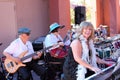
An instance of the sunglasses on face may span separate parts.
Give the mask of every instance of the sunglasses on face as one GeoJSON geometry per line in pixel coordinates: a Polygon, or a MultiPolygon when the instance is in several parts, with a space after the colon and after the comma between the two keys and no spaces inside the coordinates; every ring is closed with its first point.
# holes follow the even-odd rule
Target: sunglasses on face
{"type": "Polygon", "coordinates": [[[29,33],[24,33],[28,36],[31,34],[29,33]]]}

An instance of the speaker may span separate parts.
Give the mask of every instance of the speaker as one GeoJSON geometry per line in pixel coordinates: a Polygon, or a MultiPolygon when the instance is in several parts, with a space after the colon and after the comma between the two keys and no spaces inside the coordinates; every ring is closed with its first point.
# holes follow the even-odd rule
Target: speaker
{"type": "Polygon", "coordinates": [[[38,51],[44,48],[44,44],[43,43],[45,39],[45,36],[41,36],[39,37],[32,42],[33,47],[34,51],[38,51]]]}
{"type": "Polygon", "coordinates": [[[80,24],[81,22],[86,20],[86,8],[83,6],[77,6],[77,8],[76,6],[74,10],[75,12],[75,24],[80,24]]]}

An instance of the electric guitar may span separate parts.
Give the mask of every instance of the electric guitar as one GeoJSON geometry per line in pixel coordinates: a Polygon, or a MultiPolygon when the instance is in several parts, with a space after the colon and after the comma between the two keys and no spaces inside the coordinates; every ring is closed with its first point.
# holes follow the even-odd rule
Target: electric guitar
{"type": "MultiPolygon", "coordinates": [[[[5,67],[8,72],[11,73],[15,73],[18,69],[19,67],[26,66],[26,65],[22,63],[22,61],[23,61],[37,54],[35,53],[34,53],[24,57],[24,55],[28,52],[26,51],[25,51],[20,54],[22,55],[19,55],[19,57],[21,60],[21,63],[16,63],[16,62],[11,60],[11,59],[6,58],[4,62],[5,67]]],[[[53,47],[54,46],[50,46],[41,50],[38,51],[42,53],[45,51],[53,47]]]]}
{"type": "MultiPolygon", "coordinates": [[[[59,58],[60,59],[61,58],[65,58],[66,55],[67,57],[67,51],[68,53],[69,46],[68,46],[64,45],[66,46],[61,46],[57,48],[50,50],[50,53],[52,57],[59,58]]],[[[65,41],[70,37],[68,37],[71,32],[72,34],[72,31],[68,31],[64,39],[63,38],[63,43],[65,43],[65,41]]]]}

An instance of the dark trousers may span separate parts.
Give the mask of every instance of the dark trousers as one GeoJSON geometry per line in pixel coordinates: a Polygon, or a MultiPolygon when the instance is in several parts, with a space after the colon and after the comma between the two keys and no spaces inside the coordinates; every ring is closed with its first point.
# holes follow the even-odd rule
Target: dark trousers
{"type": "Polygon", "coordinates": [[[5,80],[5,77],[3,73],[1,71],[0,73],[0,80],[5,80]]]}
{"type": "Polygon", "coordinates": [[[45,71],[46,71],[45,67],[39,65],[34,61],[30,61],[32,62],[24,63],[27,65],[24,67],[20,67],[18,71],[22,78],[22,80],[30,80],[30,78],[31,70],[32,70],[39,76],[40,76],[41,79],[39,80],[45,80],[45,71]]]}
{"type": "Polygon", "coordinates": [[[85,75],[86,78],[96,73],[92,71],[88,69],[87,68],[87,73],[85,75]]]}
{"type": "Polygon", "coordinates": [[[57,80],[55,78],[57,74],[59,78],[61,76],[61,73],[63,73],[63,64],[64,64],[64,60],[65,60],[65,58],[62,58],[62,59],[58,59],[59,58],[51,57],[50,53],[46,53],[46,56],[45,56],[46,57],[45,60],[47,64],[48,69],[47,69],[47,77],[48,77],[48,80],[57,80]],[[58,63],[54,63],[54,62],[58,62],[58,63]],[[58,74],[55,73],[59,72],[58,74]],[[51,62],[53,62],[52,64],[51,62]],[[59,65],[58,63],[60,63],[59,65]]]}

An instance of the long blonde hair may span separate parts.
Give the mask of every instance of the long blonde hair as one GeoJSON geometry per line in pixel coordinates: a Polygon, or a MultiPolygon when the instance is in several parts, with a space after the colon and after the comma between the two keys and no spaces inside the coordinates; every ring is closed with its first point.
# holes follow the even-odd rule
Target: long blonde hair
{"type": "Polygon", "coordinates": [[[90,35],[89,39],[93,39],[94,37],[94,27],[93,26],[90,22],[84,21],[83,22],[82,21],[76,30],[76,38],[79,38],[80,35],[82,35],[83,29],[90,27],[92,31],[91,35],[90,35]]]}

